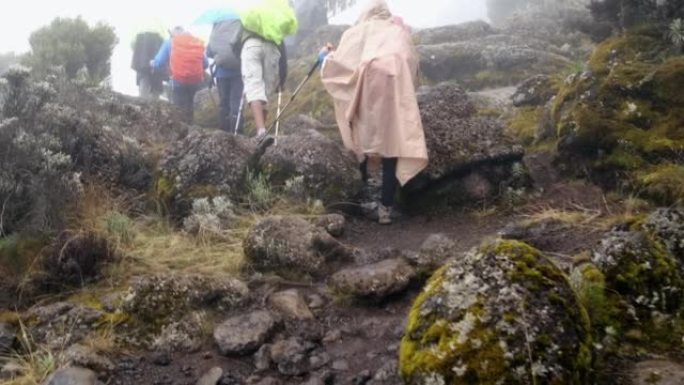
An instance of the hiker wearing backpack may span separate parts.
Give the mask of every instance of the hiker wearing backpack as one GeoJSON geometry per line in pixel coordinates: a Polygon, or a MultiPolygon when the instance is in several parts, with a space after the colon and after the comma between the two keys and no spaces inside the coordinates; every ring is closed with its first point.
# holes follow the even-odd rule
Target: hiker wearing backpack
{"type": "Polygon", "coordinates": [[[150,65],[156,70],[160,70],[168,66],[171,78],[172,98],[173,103],[183,111],[186,122],[192,123],[194,116],[194,97],[205,79],[205,71],[208,66],[208,60],[205,54],[204,44],[201,40],[187,32],[181,27],[176,27],[171,33],[171,38],[164,42],[157,55],[150,65]]]}
{"type": "Polygon", "coordinates": [[[241,54],[241,66],[244,85],[244,94],[253,114],[257,131],[257,136],[262,137],[267,134],[266,125],[268,95],[272,94],[277,88],[283,89],[287,75],[287,59],[284,42],[285,37],[296,33],[298,26],[294,11],[289,5],[287,0],[261,0],[257,5],[252,7],[241,14],[241,19],[244,30],[243,44],[241,54]]]}
{"type": "Polygon", "coordinates": [[[163,43],[164,40],[161,34],[155,31],[144,31],[137,34],[132,44],[133,54],[131,67],[136,73],[136,84],[139,89],[139,97],[150,100],[157,100],[163,91],[163,82],[167,76],[165,71],[155,71],[149,66],[149,62],[153,59],[163,43]]]}
{"type": "Polygon", "coordinates": [[[242,133],[243,119],[238,122],[240,105],[243,94],[243,83],[242,79],[240,55],[242,47],[242,25],[239,19],[225,20],[214,24],[207,49],[207,56],[213,58],[215,67],[212,74],[216,81],[220,100],[219,113],[219,125],[222,130],[232,132],[237,128],[237,132],[242,133]]]}

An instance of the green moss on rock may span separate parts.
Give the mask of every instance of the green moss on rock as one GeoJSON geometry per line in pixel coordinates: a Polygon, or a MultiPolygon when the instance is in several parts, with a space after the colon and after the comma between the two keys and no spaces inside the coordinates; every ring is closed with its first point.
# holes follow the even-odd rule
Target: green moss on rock
{"type": "Polygon", "coordinates": [[[591,363],[591,341],[587,314],[580,306],[563,273],[537,250],[523,243],[512,241],[498,241],[466,254],[463,259],[449,264],[436,272],[414,304],[409,316],[407,331],[401,345],[400,369],[406,384],[585,384],[591,363]]]}

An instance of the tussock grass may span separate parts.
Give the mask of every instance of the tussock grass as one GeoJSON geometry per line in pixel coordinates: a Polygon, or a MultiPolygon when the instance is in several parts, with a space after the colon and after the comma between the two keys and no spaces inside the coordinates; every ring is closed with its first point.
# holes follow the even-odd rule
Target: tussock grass
{"type": "Polygon", "coordinates": [[[62,346],[53,350],[35,343],[28,332],[27,327],[21,322],[19,322],[19,329],[18,338],[20,346],[19,351],[8,357],[13,362],[18,366],[18,372],[15,377],[4,380],[0,380],[0,385],[38,385],[43,383],[51,373],[62,367],[65,363],[65,353],[66,347],[62,346]]]}

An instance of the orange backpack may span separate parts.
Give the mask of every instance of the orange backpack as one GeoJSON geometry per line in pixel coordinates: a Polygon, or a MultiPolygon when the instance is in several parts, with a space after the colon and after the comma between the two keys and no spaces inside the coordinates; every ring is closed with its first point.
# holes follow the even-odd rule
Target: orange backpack
{"type": "Polygon", "coordinates": [[[181,83],[190,84],[195,84],[203,82],[204,78],[204,45],[201,40],[188,34],[182,34],[173,38],[171,46],[170,69],[172,79],[181,83]]]}

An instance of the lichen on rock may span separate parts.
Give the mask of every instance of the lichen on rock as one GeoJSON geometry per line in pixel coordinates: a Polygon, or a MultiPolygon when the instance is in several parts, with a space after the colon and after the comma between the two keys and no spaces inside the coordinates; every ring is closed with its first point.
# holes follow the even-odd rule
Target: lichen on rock
{"type": "Polygon", "coordinates": [[[465,254],[462,259],[449,263],[436,272],[414,304],[410,313],[406,333],[401,345],[400,368],[405,384],[438,384],[586,384],[591,363],[591,339],[587,315],[578,302],[563,273],[538,251],[523,243],[512,241],[498,241],[465,254]]]}

